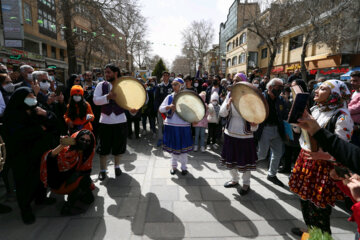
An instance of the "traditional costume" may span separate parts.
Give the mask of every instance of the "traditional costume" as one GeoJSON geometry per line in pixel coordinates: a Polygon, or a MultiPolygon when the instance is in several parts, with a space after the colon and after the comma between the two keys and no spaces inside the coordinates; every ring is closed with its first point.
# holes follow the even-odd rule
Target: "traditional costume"
{"type": "MultiPolygon", "coordinates": [[[[179,161],[181,164],[181,169],[184,174],[188,173],[187,172],[187,164],[188,158],[187,153],[193,150],[193,145],[190,123],[189,123],[181,119],[176,113],[171,110],[167,110],[166,107],[172,104],[176,93],[172,93],[166,97],[160,106],[158,110],[162,113],[166,113],[166,118],[164,124],[163,149],[168,152],[172,154],[172,166],[175,170],[179,161]]],[[[175,78],[172,83],[177,82],[184,88],[184,81],[180,78],[175,78]]]]}
{"type": "MultiPolygon", "coordinates": [[[[302,133],[300,140],[301,151],[293,169],[289,182],[290,190],[301,197],[301,207],[304,219],[307,226],[312,226],[317,227],[324,231],[331,233],[330,226],[330,222],[331,206],[334,206],[335,200],[344,200],[344,195],[331,178],[329,174],[334,167],[333,163],[325,160],[310,160],[304,155],[304,150],[310,151],[309,139],[307,141],[302,133]]],[[[348,141],[350,140],[353,127],[353,122],[345,102],[350,96],[350,92],[344,83],[339,80],[329,80],[322,83],[330,87],[331,91],[330,95],[325,103],[318,103],[311,109],[311,113],[321,127],[325,128],[339,136],[341,138],[348,141]]]]}
{"type": "Polygon", "coordinates": [[[258,125],[252,126],[240,115],[232,103],[228,110],[227,106],[232,93],[228,93],[226,98],[220,109],[220,116],[226,118],[227,118],[224,134],[224,142],[221,157],[221,163],[231,170],[230,171],[232,178],[231,182],[238,183],[239,179],[239,172],[243,173],[242,180],[243,178],[243,185],[250,186],[251,171],[256,171],[256,166],[257,156],[253,132],[258,129],[258,125]]]}

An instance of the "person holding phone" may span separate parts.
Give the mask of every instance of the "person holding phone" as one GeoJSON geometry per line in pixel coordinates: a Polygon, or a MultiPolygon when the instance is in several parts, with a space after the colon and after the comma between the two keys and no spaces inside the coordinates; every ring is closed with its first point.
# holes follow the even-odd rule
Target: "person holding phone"
{"type": "Polygon", "coordinates": [[[94,201],[94,197],[92,191],[94,188],[90,175],[92,168],[92,163],[95,152],[95,139],[93,134],[88,130],[83,129],[75,133],[70,137],[60,137],[60,145],[44,154],[41,161],[40,174],[40,178],[45,187],[49,187],[54,193],[68,195],[68,198],[61,210],[61,215],[74,215],[82,213],[86,210],[75,206],[75,204],[78,200],[86,204],[90,204],[94,201]]]}
{"type": "MultiPolygon", "coordinates": [[[[300,137],[300,142],[301,150],[292,172],[289,183],[290,190],[301,197],[301,208],[304,220],[308,227],[317,227],[323,231],[331,234],[330,225],[330,220],[331,210],[336,200],[343,200],[345,196],[330,177],[331,170],[334,169],[334,164],[330,160],[334,159],[329,153],[325,152],[320,148],[317,152],[312,152],[310,146],[310,141],[302,134],[300,137]]],[[[353,127],[353,122],[346,106],[346,101],[350,96],[350,92],[345,84],[339,80],[328,80],[323,83],[315,92],[314,100],[316,104],[311,110],[311,114],[322,128],[325,128],[334,133],[346,141],[350,140],[353,127]]],[[[298,235],[302,235],[302,230],[298,228],[293,228],[292,232],[298,235]]]]}
{"type": "Polygon", "coordinates": [[[71,89],[69,103],[67,107],[67,110],[64,116],[65,121],[68,126],[69,133],[71,134],[78,131],[82,129],[86,129],[91,131],[93,130],[91,122],[94,120],[94,115],[92,111],[90,104],[84,100],[84,92],[82,87],[78,85],[74,85],[71,89]]]}

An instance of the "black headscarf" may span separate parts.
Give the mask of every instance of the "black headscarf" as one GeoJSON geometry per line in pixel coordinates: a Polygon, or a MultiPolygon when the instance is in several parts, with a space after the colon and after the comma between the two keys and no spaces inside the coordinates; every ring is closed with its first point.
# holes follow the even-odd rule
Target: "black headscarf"
{"type": "Polygon", "coordinates": [[[30,109],[30,107],[24,103],[25,98],[27,97],[29,93],[33,93],[32,89],[27,87],[20,87],[13,93],[6,107],[4,114],[5,118],[9,112],[18,111],[24,111],[30,109]]]}

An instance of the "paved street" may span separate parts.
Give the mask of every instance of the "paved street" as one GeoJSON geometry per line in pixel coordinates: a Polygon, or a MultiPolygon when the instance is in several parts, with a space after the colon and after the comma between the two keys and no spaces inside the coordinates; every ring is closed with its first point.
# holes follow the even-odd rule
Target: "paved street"
{"type": "MultiPolygon", "coordinates": [[[[299,239],[292,235],[290,229],[295,226],[303,226],[298,198],[286,189],[275,186],[266,180],[266,170],[261,165],[252,177],[251,184],[252,192],[241,198],[235,189],[225,189],[222,184],[229,179],[229,172],[218,164],[219,155],[214,152],[200,153],[191,153],[189,157],[189,170],[190,174],[185,177],[180,174],[172,177],[169,172],[170,156],[162,151],[152,146],[153,139],[143,138],[139,140],[129,140],[128,145],[128,152],[123,156],[121,168],[125,171],[120,177],[115,179],[111,161],[109,168],[109,178],[103,183],[97,182],[98,164],[99,159],[97,155],[94,162],[93,178],[97,187],[94,193],[97,195],[95,203],[91,205],[86,214],[73,217],[61,217],[59,212],[63,202],[63,196],[57,196],[58,200],[56,205],[48,207],[34,207],[37,220],[35,224],[28,226],[22,224],[16,204],[10,204],[16,210],[9,214],[0,216],[0,239],[4,240],[29,239],[57,239],[61,240],[76,239],[201,239],[299,239]]],[[[333,210],[331,223],[334,239],[353,239],[356,225],[352,223],[347,222],[348,214],[338,207],[333,210]]],[[[286,184],[288,176],[279,174],[279,178],[286,184]]]]}

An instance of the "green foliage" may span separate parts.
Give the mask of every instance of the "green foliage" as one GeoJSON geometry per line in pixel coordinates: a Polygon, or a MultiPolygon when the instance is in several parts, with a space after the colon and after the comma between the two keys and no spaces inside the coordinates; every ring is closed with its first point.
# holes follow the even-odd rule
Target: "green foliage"
{"type": "Polygon", "coordinates": [[[333,240],[333,239],[330,234],[326,232],[324,234],[321,230],[321,229],[314,227],[315,228],[311,228],[309,232],[309,240],[333,240]]]}
{"type": "Polygon", "coordinates": [[[166,67],[162,59],[160,57],[160,59],[155,66],[154,71],[153,69],[152,75],[157,77],[158,82],[160,82],[160,78],[162,77],[162,74],[165,70],[166,72],[166,67]]]}

